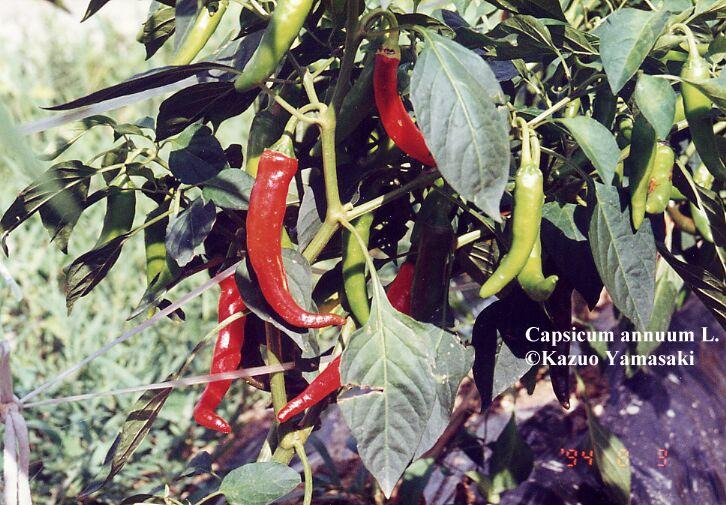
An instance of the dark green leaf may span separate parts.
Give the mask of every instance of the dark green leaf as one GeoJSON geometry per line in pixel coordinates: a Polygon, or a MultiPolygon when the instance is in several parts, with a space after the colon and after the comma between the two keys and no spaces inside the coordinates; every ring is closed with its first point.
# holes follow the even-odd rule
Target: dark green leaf
{"type": "Polygon", "coordinates": [[[236,72],[234,68],[222,64],[206,62],[189,65],[179,66],[152,71],[126,81],[95,92],[67,103],[45,108],[47,110],[55,111],[70,110],[120,97],[138,93],[171,84],[210,70],[215,70],[229,72],[236,72]]]}
{"type": "Polygon", "coordinates": [[[595,205],[590,223],[589,237],[594,259],[601,278],[616,307],[633,322],[639,331],[644,331],[650,319],[654,300],[656,251],[653,233],[647,221],[634,234],[632,229],[629,210],[624,205],[616,188],[594,183],[594,199],[595,205]]]}
{"type": "Polygon", "coordinates": [[[613,93],[617,94],[625,84],[636,72],[650,51],[665,27],[668,20],[668,13],[664,11],[648,11],[630,8],[623,8],[608,16],[598,28],[598,33],[600,37],[600,53],[604,69],[613,93]]]}
{"type": "Polygon", "coordinates": [[[463,197],[470,200],[495,220],[501,221],[499,205],[509,173],[509,124],[506,111],[497,106],[505,101],[503,93],[492,70],[480,56],[457,43],[431,32],[427,37],[427,44],[417,60],[411,80],[411,98],[420,128],[444,178],[463,197]]]}
{"type": "Polygon", "coordinates": [[[210,202],[205,204],[202,198],[197,198],[189,207],[169,222],[166,237],[166,248],[169,255],[182,267],[191,261],[195,254],[195,249],[201,245],[209,234],[216,219],[216,211],[214,203],[210,202]]]}
{"type": "Polygon", "coordinates": [[[526,14],[531,14],[539,18],[552,18],[562,21],[566,20],[559,1],[557,0],[492,0],[491,3],[498,6],[504,10],[526,14]]]}
{"type": "Polygon", "coordinates": [[[176,28],[175,10],[171,7],[162,6],[150,14],[143,26],[142,30],[137,39],[140,42],[146,47],[146,59],[152,57],[174,33],[176,28]]]}
{"type": "Polygon", "coordinates": [[[712,313],[722,327],[726,329],[726,283],[703,268],[699,266],[686,263],[680,260],[676,257],[663,245],[657,243],[658,251],[662,256],[701,300],[704,304],[712,313]]]}
{"type": "MultiPolygon", "coordinates": [[[[665,261],[661,260],[658,264],[658,269],[656,275],[656,279],[654,303],[651,319],[647,327],[647,331],[656,332],[664,332],[669,329],[672,316],[676,308],[677,297],[684,283],[672,267],[665,261]]],[[[657,348],[660,343],[656,341],[651,342],[645,341],[639,341],[637,344],[637,354],[642,355],[647,355],[653,352],[657,348]]]]}
{"type": "MultiPolygon", "coordinates": [[[[83,185],[87,186],[91,177],[96,174],[96,170],[83,164],[79,161],[66,161],[52,167],[34,182],[22,191],[4,214],[0,220],[0,231],[3,235],[3,243],[6,236],[44,206],[49,203],[57,196],[65,192],[73,191],[75,187],[83,185]]],[[[76,199],[70,199],[67,203],[72,203],[76,199]]],[[[66,205],[65,210],[70,209],[66,205]]]]}
{"type": "Polygon", "coordinates": [[[87,200],[90,183],[90,179],[83,179],[80,183],[61,191],[40,208],[39,212],[44,226],[50,235],[51,239],[63,253],[67,253],[68,242],[72,231],[84,210],[89,204],[87,200]]]}
{"type": "Polygon", "coordinates": [[[533,453],[526,441],[518,434],[514,413],[511,418],[492,447],[492,455],[489,466],[489,475],[492,485],[491,489],[493,493],[498,494],[515,488],[528,478],[533,468],[533,453]]]}
{"type": "Polygon", "coordinates": [[[290,467],[276,462],[258,462],[244,465],[233,470],[225,476],[219,490],[231,505],[267,505],[286,495],[296,488],[301,482],[300,475],[290,467]]]}
{"type": "Polygon", "coordinates": [[[130,234],[126,233],[111,240],[100,247],[87,252],[76,259],[67,267],[65,274],[65,283],[64,288],[66,295],[66,304],[69,314],[77,300],[91,292],[95,286],[103,280],[117,260],[125,242],[130,238],[130,234]]]}
{"type": "Polygon", "coordinates": [[[247,109],[254,101],[258,93],[257,89],[241,94],[236,91],[232,82],[206,82],[191,86],[180,91],[168,98],[160,105],[157,120],[156,134],[158,142],[181,132],[194,123],[199,122],[204,123],[211,121],[216,127],[226,119],[239,115],[247,109]]]}
{"type": "Polygon", "coordinates": [[[620,156],[620,151],[613,135],[606,127],[594,119],[584,116],[579,116],[572,118],[563,118],[558,120],[567,128],[585,154],[595,167],[603,182],[608,185],[612,184],[616,166],[620,156]]]}
{"type": "Polygon", "coordinates": [[[210,179],[218,175],[223,169],[227,168],[227,162],[225,154],[219,142],[208,127],[198,124],[189,128],[171,142],[173,149],[169,156],[169,169],[182,183],[194,185],[210,179]]]}
{"type": "Polygon", "coordinates": [[[557,273],[564,277],[585,299],[592,310],[599,300],[603,285],[596,268],[591,250],[586,235],[588,226],[589,216],[587,209],[581,206],[574,204],[554,202],[546,202],[543,208],[543,218],[541,228],[541,236],[544,250],[557,266],[557,273]]]}
{"type": "Polygon", "coordinates": [[[203,195],[205,200],[212,201],[220,208],[239,210],[247,210],[249,203],[249,198],[252,187],[254,183],[254,178],[242,170],[234,168],[230,168],[222,171],[215,177],[204,182],[203,195]]]}
{"type": "Polygon", "coordinates": [[[81,21],[85,21],[91,17],[111,0],[91,0],[88,6],[85,14],[81,21]]]}

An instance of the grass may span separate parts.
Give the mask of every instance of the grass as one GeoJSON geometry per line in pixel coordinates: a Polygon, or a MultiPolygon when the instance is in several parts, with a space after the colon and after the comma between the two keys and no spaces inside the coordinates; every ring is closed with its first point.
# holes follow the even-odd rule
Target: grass
{"type": "MultiPolygon", "coordinates": [[[[15,300],[8,284],[0,280],[0,333],[13,344],[12,366],[16,393],[19,397],[68,368],[136,323],[124,321],[141,296],[145,287],[143,240],[131,240],[107,278],[87,297],[78,302],[71,315],[66,314],[62,268],[96,242],[105,206],[97,203],[83,215],[72,236],[67,257],[49,242],[49,236],[36,216],[15,231],[8,237],[9,256],[0,259],[22,290],[22,301],[15,300]]],[[[119,81],[131,75],[163,63],[165,55],[155,56],[155,64],[143,61],[143,49],[126,34],[117,32],[111,19],[100,19],[97,30],[74,40],[55,30],[59,24],[52,22],[59,13],[48,7],[47,32],[34,33],[36,44],[21,45],[17,53],[3,56],[0,62],[0,100],[18,122],[33,120],[47,116],[37,105],[61,102],[119,81]]],[[[31,466],[33,494],[39,503],[68,503],[98,475],[105,475],[101,463],[138,394],[26,410],[24,414],[31,431],[31,466]]],[[[159,381],[180,365],[194,345],[217,322],[213,291],[185,306],[187,318],[184,324],[167,320],[110,351],[61,384],[42,394],[38,399],[114,389],[159,381]]],[[[133,460],[100,497],[113,503],[131,494],[170,482],[184,468],[188,460],[205,444],[204,431],[191,423],[191,412],[200,387],[173,393],[150,435],[133,460]]],[[[4,180],[0,194],[0,205],[4,211],[23,187],[50,164],[34,159],[32,153],[48,152],[75,136],[77,125],[67,125],[29,138],[27,150],[21,145],[22,137],[12,138],[7,126],[0,128],[6,142],[0,155],[0,174],[4,180]]],[[[114,142],[107,128],[92,130],[59,158],[87,160],[114,142]]],[[[159,99],[134,106],[110,114],[119,121],[134,121],[157,110],[159,99]]],[[[176,288],[170,298],[179,297],[206,278],[203,273],[176,288]]],[[[210,352],[207,348],[199,357],[189,374],[206,373],[210,352]]],[[[226,401],[221,413],[230,417],[238,401],[226,401]]],[[[140,200],[136,224],[151,204],[140,200]]],[[[226,136],[231,138],[241,125],[228,126],[226,136]]],[[[240,385],[234,385],[229,399],[239,398],[240,385]]]]}

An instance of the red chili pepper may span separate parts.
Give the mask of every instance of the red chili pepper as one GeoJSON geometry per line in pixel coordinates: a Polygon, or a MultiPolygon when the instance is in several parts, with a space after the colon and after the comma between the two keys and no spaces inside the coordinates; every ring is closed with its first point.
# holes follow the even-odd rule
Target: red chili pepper
{"type": "MultiPolygon", "coordinates": [[[[241,318],[230,323],[219,331],[213,355],[210,373],[215,374],[233,371],[237,369],[241,360],[241,351],[244,341],[244,331],[245,319],[241,318]]],[[[209,382],[194,409],[194,418],[201,426],[224,433],[231,433],[231,428],[228,422],[215,413],[214,409],[218,406],[230,387],[232,380],[209,382]]],[[[218,321],[221,322],[234,314],[245,310],[245,305],[239,293],[233,274],[220,282],[221,291],[218,304],[218,321]]]]}
{"type": "Polygon", "coordinates": [[[415,263],[408,261],[403,263],[399,271],[393,281],[387,286],[387,297],[392,306],[398,311],[407,315],[411,315],[411,292],[415,269],[415,263]]]}
{"type": "MultiPolygon", "coordinates": [[[[280,423],[285,422],[293,417],[323,400],[324,398],[338,390],[341,386],[340,370],[339,369],[341,357],[340,355],[329,363],[328,367],[324,370],[306,387],[304,391],[286,404],[277,414],[277,418],[280,423]]],[[[413,280],[414,266],[412,262],[405,262],[394,279],[387,288],[387,296],[392,306],[397,310],[407,315],[410,315],[410,293],[413,280]]]]}
{"type": "Polygon", "coordinates": [[[428,166],[436,166],[436,162],[427,147],[423,136],[406,109],[398,92],[398,69],[400,62],[400,50],[396,41],[388,39],[376,54],[374,73],[374,92],[376,105],[383,125],[386,132],[396,145],[407,155],[428,166]]]}
{"type": "Polygon", "coordinates": [[[290,139],[286,135],[271,148],[264,151],[259,161],[257,177],[251,192],[247,221],[247,252],[253,269],[256,274],[262,294],[275,312],[290,324],[300,327],[315,328],[345,324],[345,318],[340,315],[308,312],[298,305],[289,292],[282,256],[281,239],[282,226],[286,205],[286,199],[289,185],[297,170],[298,162],[294,157],[290,139]]]}

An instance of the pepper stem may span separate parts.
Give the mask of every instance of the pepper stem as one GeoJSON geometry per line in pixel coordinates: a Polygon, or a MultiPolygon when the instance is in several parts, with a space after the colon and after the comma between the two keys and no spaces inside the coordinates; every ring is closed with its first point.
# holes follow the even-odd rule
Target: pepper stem
{"type": "Polygon", "coordinates": [[[700,53],[698,49],[698,45],[694,35],[692,31],[686,24],[682,23],[675,23],[671,28],[672,31],[681,31],[685,36],[688,43],[689,49],[689,59],[693,59],[700,58],[700,53]]]}
{"type": "Polygon", "coordinates": [[[294,444],[294,449],[301,461],[303,467],[304,477],[304,496],[303,505],[309,505],[312,503],[313,485],[313,479],[311,467],[305,451],[303,443],[297,440],[294,444]]]}
{"type": "Polygon", "coordinates": [[[530,131],[530,137],[529,141],[531,148],[532,161],[535,166],[540,167],[541,161],[541,154],[540,143],[537,135],[534,129],[530,131]]]}
{"type": "Polygon", "coordinates": [[[526,121],[521,117],[516,117],[513,122],[513,125],[520,128],[520,136],[522,143],[520,166],[524,166],[532,163],[532,155],[530,145],[531,139],[530,141],[529,127],[526,121]]]}

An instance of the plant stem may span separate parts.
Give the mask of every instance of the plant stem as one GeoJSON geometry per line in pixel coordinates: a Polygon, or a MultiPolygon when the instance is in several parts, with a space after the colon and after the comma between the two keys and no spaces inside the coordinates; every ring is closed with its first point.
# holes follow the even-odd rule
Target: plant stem
{"type": "Polygon", "coordinates": [[[304,448],[304,443],[297,441],[294,445],[296,452],[302,463],[304,474],[304,496],[303,505],[309,505],[312,503],[313,485],[313,480],[311,467],[304,448]]]}
{"type": "Polygon", "coordinates": [[[331,105],[336,111],[340,109],[342,103],[345,96],[348,91],[349,83],[355,61],[355,57],[361,40],[358,21],[359,0],[348,0],[347,7],[345,51],[341,61],[341,65],[331,102],[331,105]]]}
{"type": "Polygon", "coordinates": [[[360,205],[354,207],[347,212],[345,217],[349,221],[361,216],[397,199],[407,194],[414,189],[432,184],[440,176],[435,170],[421,175],[412,181],[390,192],[370,200],[360,205]]]}
{"type": "MultiPolygon", "coordinates": [[[[280,331],[269,323],[265,323],[265,329],[268,366],[281,365],[283,362],[281,355],[282,351],[280,331]]],[[[273,407],[275,414],[287,403],[287,398],[284,379],[284,372],[278,372],[270,374],[270,383],[273,407]]]]}
{"type": "Polygon", "coordinates": [[[336,151],[335,140],[336,114],[334,107],[326,107],[320,111],[319,122],[319,126],[321,133],[321,138],[323,169],[327,209],[326,216],[326,221],[331,220],[338,220],[344,213],[338,189],[336,151]]]}

